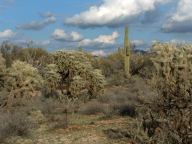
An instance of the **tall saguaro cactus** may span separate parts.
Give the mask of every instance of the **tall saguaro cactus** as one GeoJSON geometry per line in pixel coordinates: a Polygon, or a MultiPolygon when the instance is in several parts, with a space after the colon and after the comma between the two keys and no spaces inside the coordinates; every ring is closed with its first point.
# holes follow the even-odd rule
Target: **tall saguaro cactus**
{"type": "Polygon", "coordinates": [[[125,75],[128,77],[130,77],[130,58],[131,50],[128,34],[128,26],[125,27],[125,31],[124,46],[124,67],[125,75]]]}

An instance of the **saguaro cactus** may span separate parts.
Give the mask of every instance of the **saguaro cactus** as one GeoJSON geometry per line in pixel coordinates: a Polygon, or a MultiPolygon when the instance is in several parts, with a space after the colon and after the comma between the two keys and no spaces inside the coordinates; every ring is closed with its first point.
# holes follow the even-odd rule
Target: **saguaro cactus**
{"type": "Polygon", "coordinates": [[[124,67],[125,75],[128,77],[130,77],[130,57],[131,51],[129,39],[128,34],[128,26],[125,27],[125,31],[124,46],[124,67]]]}

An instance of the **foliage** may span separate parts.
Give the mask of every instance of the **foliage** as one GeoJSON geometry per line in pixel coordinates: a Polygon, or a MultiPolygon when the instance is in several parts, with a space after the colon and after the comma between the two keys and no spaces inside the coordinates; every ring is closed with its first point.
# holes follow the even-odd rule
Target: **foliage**
{"type": "Polygon", "coordinates": [[[164,128],[168,133],[169,138],[170,142],[179,143],[190,143],[191,139],[192,127],[191,119],[192,120],[192,80],[192,50],[190,45],[184,45],[162,44],[159,43],[154,45],[153,49],[157,54],[152,60],[156,69],[154,76],[156,80],[156,86],[159,93],[159,97],[158,102],[153,105],[152,110],[156,113],[160,113],[160,118],[166,119],[167,123],[166,127],[164,128]]]}
{"type": "Polygon", "coordinates": [[[58,72],[61,74],[63,87],[62,85],[63,90],[65,90],[67,94],[73,97],[79,97],[82,93],[85,95],[84,91],[92,97],[95,97],[101,95],[103,91],[104,85],[104,78],[100,71],[96,69],[93,68],[91,64],[90,57],[88,54],[81,52],[70,52],[58,51],[53,55],[55,60],[55,64],[56,64],[58,68],[58,72]]]}
{"type": "Polygon", "coordinates": [[[10,67],[12,63],[15,56],[16,56],[20,49],[18,46],[14,45],[11,44],[7,42],[3,42],[0,47],[0,51],[1,51],[3,58],[4,56],[6,67],[10,67]]]}
{"type": "Polygon", "coordinates": [[[39,69],[40,69],[48,64],[52,63],[52,58],[50,54],[45,50],[41,48],[22,48],[18,54],[16,58],[16,59],[27,62],[28,63],[39,69]]]}
{"type": "Polygon", "coordinates": [[[29,99],[31,97],[36,96],[39,92],[42,86],[43,82],[43,80],[39,73],[37,69],[32,66],[31,65],[24,62],[19,61],[15,61],[10,68],[7,69],[6,72],[5,76],[3,77],[4,81],[3,91],[1,92],[5,95],[1,95],[2,98],[3,96],[4,102],[0,105],[3,107],[5,106],[10,107],[17,103],[18,101],[19,103],[23,100],[29,99]]]}
{"type": "Polygon", "coordinates": [[[11,67],[12,63],[16,60],[24,61],[30,64],[39,69],[46,65],[47,64],[51,63],[52,61],[51,55],[45,50],[41,48],[36,48],[32,47],[24,48],[23,47],[12,44],[6,41],[0,45],[0,51],[5,59],[5,62],[7,67],[11,67]]]}
{"type": "MultiPolygon", "coordinates": [[[[93,64],[94,67],[102,70],[102,72],[105,76],[109,85],[122,85],[127,84],[129,80],[126,78],[124,70],[124,57],[123,52],[124,50],[119,48],[118,52],[115,52],[111,54],[106,57],[102,57],[97,59],[96,60],[93,64]]],[[[154,72],[153,64],[151,61],[151,55],[146,53],[147,54],[133,52],[131,53],[130,62],[130,75],[134,75],[133,76],[137,75],[145,79],[150,79],[152,76],[153,70],[154,72]]]]}
{"type": "Polygon", "coordinates": [[[110,76],[118,74],[121,69],[123,72],[124,63],[124,59],[122,55],[120,54],[122,53],[112,53],[114,54],[110,54],[108,57],[100,58],[97,63],[99,64],[97,64],[98,66],[96,67],[100,68],[105,76],[106,77],[112,77],[110,76]]]}

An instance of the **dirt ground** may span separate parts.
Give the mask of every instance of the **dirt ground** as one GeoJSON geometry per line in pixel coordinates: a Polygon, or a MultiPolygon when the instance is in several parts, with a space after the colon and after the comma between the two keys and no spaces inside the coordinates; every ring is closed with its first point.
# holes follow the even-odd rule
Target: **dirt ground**
{"type": "Polygon", "coordinates": [[[37,133],[33,138],[33,142],[36,144],[126,144],[130,142],[131,144],[131,140],[129,141],[130,140],[126,138],[118,139],[111,139],[106,136],[104,132],[104,130],[111,129],[109,128],[114,128],[119,129],[127,127],[130,123],[134,121],[134,119],[133,118],[125,117],[120,117],[116,116],[112,118],[108,119],[106,119],[101,115],[92,115],[88,116],[82,115],[78,115],[74,114],[69,117],[70,121],[69,127],[61,129],[63,128],[61,128],[37,133]]]}

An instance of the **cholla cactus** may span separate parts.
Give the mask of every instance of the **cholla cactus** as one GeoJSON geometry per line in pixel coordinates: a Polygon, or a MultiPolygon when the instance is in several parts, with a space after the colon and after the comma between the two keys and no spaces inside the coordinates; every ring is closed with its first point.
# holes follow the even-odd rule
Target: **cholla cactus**
{"type": "Polygon", "coordinates": [[[44,80],[44,84],[43,91],[44,96],[49,97],[56,97],[56,98],[60,97],[61,93],[59,90],[59,89],[61,78],[60,74],[58,72],[57,66],[54,64],[48,64],[41,72],[41,74],[44,80]]]}
{"type": "Polygon", "coordinates": [[[58,68],[58,72],[61,74],[63,86],[63,89],[65,89],[69,95],[76,97],[80,95],[82,91],[86,91],[93,96],[97,96],[101,94],[103,89],[104,83],[104,78],[101,73],[96,70],[92,67],[90,59],[90,55],[87,54],[82,52],[69,52],[59,51],[54,54],[55,62],[58,68]],[[82,86],[79,85],[82,84],[82,86]]]}
{"type": "Polygon", "coordinates": [[[72,96],[74,96],[78,97],[84,95],[86,95],[87,91],[86,86],[86,82],[83,80],[84,79],[79,76],[74,76],[70,84],[69,90],[70,90],[72,96]]]}
{"type": "Polygon", "coordinates": [[[159,96],[157,111],[159,108],[159,111],[166,120],[167,118],[169,126],[167,127],[172,134],[179,138],[181,143],[190,143],[190,136],[192,132],[192,122],[191,124],[192,116],[192,78],[192,45],[188,45],[164,44],[159,43],[154,45],[153,49],[156,55],[152,60],[156,68],[156,77],[157,85],[160,97],[159,96]]]}
{"type": "Polygon", "coordinates": [[[89,81],[90,87],[90,91],[91,89],[90,93],[91,91],[92,96],[96,96],[102,94],[103,94],[104,90],[103,92],[104,88],[103,90],[105,83],[105,81],[103,76],[101,70],[95,69],[95,70],[90,72],[89,74],[88,72],[88,78],[90,82],[89,81]]]}
{"type": "Polygon", "coordinates": [[[153,49],[152,49],[156,54],[154,58],[152,58],[152,60],[157,71],[157,75],[161,75],[163,77],[168,78],[174,76],[172,77],[176,77],[179,71],[180,72],[183,74],[184,74],[183,72],[191,73],[192,59],[192,50],[190,49],[190,45],[181,45],[171,44],[165,43],[167,44],[156,43],[158,44],[153,45],[153,49]]]}
{"type": "Polygon", "coordinates": [[[32,97],[37,95],[42,86],[43,82],[43,80],[39,73],[37,69],[32,66],[31,65],[24,62],[19,61],[15,61],[10,68],[7,69],[6,74],[3,78],[5,83],[4,82],[4,86],[3,91],[5,95],[4,101],[5,102],[0,105],[3,107],[5,106],[10,107],[19,102],[19,104],[26,100],[28,100],[32,97]]]}
{"type": "Polygon", "coordinates": [[[46,87],[51,91],[57,88],[59,83],[61,79],[59,72],[58,74],[57,66],[54,64],[50,64],[48,65],[43,69],[42,76],[43,76],[46,87]]]}

